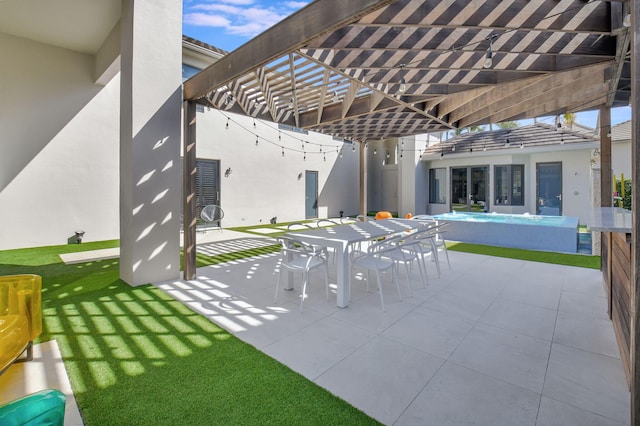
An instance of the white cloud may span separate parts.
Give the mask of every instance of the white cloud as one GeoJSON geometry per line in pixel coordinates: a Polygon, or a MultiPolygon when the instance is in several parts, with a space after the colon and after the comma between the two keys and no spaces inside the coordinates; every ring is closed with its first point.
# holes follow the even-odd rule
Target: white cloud
{"type": "Polygon", "coordinates": [[[300,1],[288,1],[284,2],[264,0],[260,1],[252,0],[220,0],[213,3],[201,0],[187,1],[185,5],[184,22],[191,25],[206,26],[222,28],[228,34],[249,37],[253,37],[279,22],[308,3],[300,1]]]}
{"type": "Polygon", "coordinates": [[[211,15],[203,13],[188,13],[183,16],[183,21],[188,24],[199,26],[221,27],[226,28],[230,25],[230,21],[221,16],[211,15]]]}

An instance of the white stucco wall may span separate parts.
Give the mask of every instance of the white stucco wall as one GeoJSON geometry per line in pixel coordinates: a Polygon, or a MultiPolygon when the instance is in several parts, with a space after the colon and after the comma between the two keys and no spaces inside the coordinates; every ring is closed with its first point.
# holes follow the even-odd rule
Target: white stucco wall
{"type": "Polygon", "coordinates": [[[119,78],[114,78],[105,86],[93,84],[95,61],[89,56],[7,35],[0,34],[0,48],[5,66],[0,67],[0,145],[0,249],[63,244],[78,230],[86,231],[85,241],[92,241],[118,238],[119,227],[118,176],[119,96],[119,78]]]}
{"type": "Polygon", "coordinates": [[[359,169],[357,147],[354,153],[351,144],[335,140],[331,137],[312,132],[306,134],[289,131],[278,131],[277,124],[256,120],[250,118],[231,113],[205,109],[203,113],[197,113],[197,159],[220,160],[221,180],[221,205],[225,213],[223,223],[225,227],[268,223],[272,217],[277,217],[278,222],[301,220],[305,218],[305,171],[318,171],[318,217],[338,217],[341,210],[345,216],[358,214],[359,169]],[[233,172],[226,178],[224,173],[229,167],[233,172]],[[306,161],[302,151],[305,140],[306,161]],[[256,147],[256,134],[260,143],[256,147]],[[281,146],[285,148],[283,158],[281,146]],[[227,129],[227,116],[230,124],[227,129]]]}
{"type": "MultiPolygon", "coordinates": [[[[0,207],[0,249],[66,244],[77,229],[85,231],[84,242],[120,238],[119,198],[120,74],[103,86],[95,84],[95,61],[93,57],[1,34],[0,47],[11,66],[0,67],[0,207]]],[[[335,150],[343,145],[329,136],[282,131],[282,144],[287,148],[283,158],[279,147],[269,144],[266,140],[279,141],[275,124],[257,121],[260,144],[255,148],[255,136],[234,125],[227,131],[221,114],[214,110],[198,114],[198,158],[220,159],[222,172],[231,166],[233,172],[229,178],[222,177],[221,200],[225,213],[224,227],[266,223],[275,215],[279,221],[301,220],[305,218],[305,183],[296,177],[307,170],[318,171],[318,217],[333,217],[358,214],[359,174],[358,151],[353,152],[349,143],[345,144],[341,157],[335,150]],[[300,139],[323,145],[324,154],[319,154],[320,145],[309,145],[307,160],[303,161],[303,154],[289,149],[301,150],[300,139]]],[[[253,129],[253,119],[234,115],[234,119],[253,129]]]]}
{"type": "Polygon", "coordinates": [[[612,163],[612,173],[616,175],[617,179],[620,179],[621,174],[624,174],[626,180],[631,178],[632,167],[631,163],[632,159],[631,154],[631,143],[630,139],[625,141],[619,141],[613,142],[611,147],[612,163]]]}

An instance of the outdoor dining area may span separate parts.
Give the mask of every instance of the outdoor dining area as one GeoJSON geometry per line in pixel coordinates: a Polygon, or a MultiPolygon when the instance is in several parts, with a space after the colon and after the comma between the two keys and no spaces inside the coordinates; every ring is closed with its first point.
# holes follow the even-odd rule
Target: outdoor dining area
{"type": "MultiPolygon", "coordinates": [[[[629,393],[611,323],[608,319],[601,273],[597,270],[448,251],[435,260],[436,251],[408,260],[406,269],[397,263],[410,257],[392,257],[395,250],[417,255],[421,233],[433,242],[430,232],[437,232],[437,224],[414,219],[390,219],[364,222],[335,219],[333,224],[323,221],[292,225],[282,240],[281,251],[198,269],[195,280],[163,282],[158,287],[245,341],[385,424],[432,424],[436,425],[485,424],[566,424],[620,425],[629,423],[629,393]],[[371,255],[388,261],[369,272],[358,260],[371,255]],[[286,268],[287,262],[298,265],[299,269],[286,268]],[[392,262],[396,266],[380,270],[392,262]]],[[[202,251],[215,243],[202,243],[202,251]]]]}

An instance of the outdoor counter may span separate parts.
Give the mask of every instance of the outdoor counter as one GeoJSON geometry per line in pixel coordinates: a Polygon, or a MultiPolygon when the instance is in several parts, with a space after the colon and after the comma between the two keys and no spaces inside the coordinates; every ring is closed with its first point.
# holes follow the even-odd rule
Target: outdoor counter
{"type": "Polygon", "coordinates": [[[632,218],[631,211],[616,207],[594,207],[592,211],[587,211],[581,218],[581,223],[587,226],[590,231],[608,232],[631,233],[632,229],[632,218]]]}

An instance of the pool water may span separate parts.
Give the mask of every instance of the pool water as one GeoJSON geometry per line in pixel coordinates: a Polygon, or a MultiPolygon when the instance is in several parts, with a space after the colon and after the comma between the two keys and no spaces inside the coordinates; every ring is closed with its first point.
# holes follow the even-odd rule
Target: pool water
{"type": "Polygon", "coordinates": [[[572,223],[574,218],[562,216],[548,216],[524,214],[505,214],[495,213],[467,212],[452,212],[433,216],[439,220],[458,220],[470,222],[481,222],[504,223],[524,225],[564,226],[568,223],[572,223]]]}

